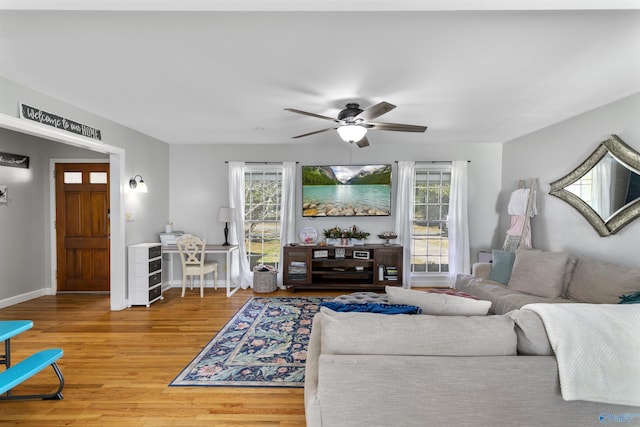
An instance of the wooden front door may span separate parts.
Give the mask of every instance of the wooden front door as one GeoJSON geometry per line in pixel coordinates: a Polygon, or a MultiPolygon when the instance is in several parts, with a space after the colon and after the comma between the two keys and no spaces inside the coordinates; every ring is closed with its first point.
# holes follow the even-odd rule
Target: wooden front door
{"type": "Polygon", "coordinates": [[[109,193],[109,163],[58,163],[55,170],[56,196],[57,275],[57,291],[62,292],[106,292],[110,290],[110,260],[109,193]]]}

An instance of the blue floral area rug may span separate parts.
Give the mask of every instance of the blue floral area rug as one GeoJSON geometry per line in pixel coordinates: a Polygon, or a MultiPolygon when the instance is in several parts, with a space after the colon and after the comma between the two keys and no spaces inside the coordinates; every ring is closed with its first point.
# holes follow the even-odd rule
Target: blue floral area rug
{"type": "Polygon", "coordinates": [[[169,386],[221,386],[280,387],[303,387],[306,355],[313,317],[319,310],[321,301],[328,301],[333,298],[293,297],[254,297],[248,301],[177,377],[173,381],[169,386]]]}

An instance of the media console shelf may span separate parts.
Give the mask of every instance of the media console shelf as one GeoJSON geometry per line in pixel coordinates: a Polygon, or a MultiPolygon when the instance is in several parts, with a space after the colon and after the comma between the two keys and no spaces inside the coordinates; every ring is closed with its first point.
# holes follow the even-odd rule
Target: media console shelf
{"type": "Polygon", "coordinates": [[[346,247],[334,246],[322,246],[288,245],[284,247],[284,284],[294,290],[303,289],[349,289],[383,291],[385,286],[390,285],[402,286],[402,272],[403,248],[399,245],[370,244],[346,247]]]}

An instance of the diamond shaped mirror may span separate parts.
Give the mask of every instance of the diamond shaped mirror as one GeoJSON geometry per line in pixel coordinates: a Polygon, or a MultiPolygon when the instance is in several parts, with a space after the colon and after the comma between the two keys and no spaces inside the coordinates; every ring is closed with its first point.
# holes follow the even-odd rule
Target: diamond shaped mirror
{"type": "Polygon", "coordinates": [[[579,211],[601,236],[607,236],[615,233],[640,216],[640,154],[627,145],[617,135],[613,135],[608,139],[603,141],[593,153],[574,170],[562,178],[551,183],[550,194],[562,199],[579,211]]]}

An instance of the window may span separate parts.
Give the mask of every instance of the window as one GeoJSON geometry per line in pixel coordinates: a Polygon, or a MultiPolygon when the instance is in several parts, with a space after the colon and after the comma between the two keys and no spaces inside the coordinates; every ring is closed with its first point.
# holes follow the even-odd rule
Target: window
{"type": "Polygon", "coordinates": [[[586,174],[582,178],[566,187],[566,190],[574,194],[584,201],[589,205],[593,206],[592,201],[593,175],[593,169],[586,174]]]}
{"type": "Polygon", "coordinates": [[[451,165],[437,165],[429,167],[424,166],[416,167],[415,173],[414,206],[411,243],[412,247],[411,272],[413,276],[441,276],[448,273],[449,259],[448,223],[449,201],[451,177],[451,165]]]}
{"type": "Polygon", "coordinates": [[[65,171],[63,177],[64,175],[64,183],[67,184],[82,184],[83,181],[82,172],[73,172],[65,171]]]}
{"type": "Polygon", "coordinates": [[[245,175],[245,213],[244,230],[246,250],[250,268],[260,264],[270,265],[277,269],[280,261],[280,253],[281,249],[280,236],[281,221],[280,217],[281,207],[281,192],[282,170],[281,166],[266,165],[252,166],[246,168],[245,175]]]}
{"type": "Polygon", "coordinates": [[[107,184],[108,182],[108,176],[106,172],[90,172],[90,177],[89,182],[92,184],[107,184]]]}

